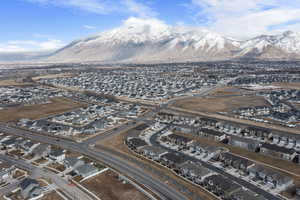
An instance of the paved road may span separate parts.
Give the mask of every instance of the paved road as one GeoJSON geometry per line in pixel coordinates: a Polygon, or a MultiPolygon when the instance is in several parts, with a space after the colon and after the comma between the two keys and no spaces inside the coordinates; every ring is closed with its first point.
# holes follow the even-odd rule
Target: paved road
{"type": "Polygon", "coordinates": [[[168,148],[160,144],[157,139],[161,134],[161,132],[159,132],[155,134],[150,138],[151,145],[158,146],[167,150],[170,152],[177,153],[181,156],[184,157],[189,160],[200,163],[205,167],[206,167],[215,172],[221,174],[229,179],[234,181],[242,186],[255,192],[262,195],[266,198],[270,200],[282,200],[282,198],[275,196],[272,194],[266,191],[265,191],[258,187],[242,179],[236,177],[208,163],[201,160],[174,150],[168,148]]]}
{"type": "MultiPolygon", "coordinates": [[[[77,187],[72,186],[68,181],[62,178],[56,174],[48,170],[39,168],[31,164],[24,161],[25,160],[20,160],[9,157],[5,155],[0,155],[0,160],[4,161],[11,164],[15,165],[21,168],[22,169],[32,172],[31,176],[29,177],[36,179],[41,177],[47,179],[51,180],[57,187],[64,191],[64,193],[68,195],[71,198],[75,200],[83,200],[81,199],[88,200],[93,200],[92,198],[77,187]]],[[[16,182],[15,184],[14,184],[10,187],[14,187],[18,186],[16,182]]],[[[6,193],[8,191],[2,191],[6,193]]],[[[13,188],[8,188],[11,189],[13,188]]],[[[10,191],[12,190],[7,190],[10,191]]]]}
{"type": "MultiPolygon", "coordinates": [[[[0,131],[13,135],[24,137],[28,138],[32,140],[59,146],[63,148],[83,154],[100,161],[105,163],[120,172],[135,180],[139,183],[149,188],[162,199],[171,200],[184,200],[188,198],[186,197],[172,187],[161,181],[159,179],[147,174],[143,170],[129,166],[127,162],[114,156],[107,152],[95,152],[89,149],[86,143],[78,143],[71,141],[60,139],[56,139],[49,136],[42,135],[33,133],[29,131],[21,130],[16,128],[8,127],[0,123],[0,131]]],[[[113,132],[109,134],[116,133],[113,132]]]]}
{"type": "Polygon", "coordinates": [[[137,125],[136,124],[136,123],[131,122],[127,122],[127,123],[122,125],[100,134],[94,137],[92,137],[80,143],[80,145],[88,145],[93,144],[98,141],[115,135],[120,133],[120,131],[121,131],[132,128],[137,125]]]}

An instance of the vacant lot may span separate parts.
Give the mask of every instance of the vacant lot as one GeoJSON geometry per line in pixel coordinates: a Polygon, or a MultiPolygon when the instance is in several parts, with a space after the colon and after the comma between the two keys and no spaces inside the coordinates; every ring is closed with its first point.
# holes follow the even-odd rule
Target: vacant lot
{"type": "Polygon", "coordinates": [[[280,88],[291,89],[300,89],[300,83],[298,82],[294,82],[296,83],[274,83],[271,85],[282,87],[280,88]]]}
{"type": "Polygon", "coordinates": [[[62,98],[54,98],[56,99],[51,99],[51,103],[43,104],[29,105],[11,108],[0,110],[0,122],[3,122],[16,121],[23,118],[28,118],[33,120],[45,117],[52,115],[61,113],[65,112],[84,106],[82,103],[79,103],[68,99],[62,98]]]}
{"type": "Polygon", "coordinates": [[[218,88],[209,93],[210,96],[232,95],[241,95],[243,93],[248,92],[244,90],[236,87],[231,87],[225,86],[227,87],[218,88]]]}
{"type": "Polygon", "coordinates": [[[9,80],[0,80],[0,86],[23,86],[32,84],[33,83],[29,83],[17,82],[16,81],[12,79],[7,79],[9,80]]]}
{"type": "Polygon", "coordinates": [[[204,112],[230,112],[237,108],[244,107],[258,106],[269,105],[267,101],[262,97],[258,96],[231,96],[227,97],[223,97],[201,98],[190,98],[177,101],[173,106],[188,110],[204,112]]]}
{"type": "Polygon", "coordinates": [[[106,200],[122,200],[126,199],[135,200],[144,200],[148,199],[147,197],[133,186],[130,184],[125,183],[125,184],[120,180],[119,180],[118,176],[119,175],[114,172],[109,170],[95,177],[83,182],[82,185],[91,191],[95,194],[101,199],[106,200]]]}
{"type": "Polygon", "coordinates": [[[37,80],[44,79],[59,78],[63,78],[72,77],[76,75],[69,73],[63,73],[61,74],[50,74],[41,76],[33,77],[32,79],[36,81],[37,80]]]}

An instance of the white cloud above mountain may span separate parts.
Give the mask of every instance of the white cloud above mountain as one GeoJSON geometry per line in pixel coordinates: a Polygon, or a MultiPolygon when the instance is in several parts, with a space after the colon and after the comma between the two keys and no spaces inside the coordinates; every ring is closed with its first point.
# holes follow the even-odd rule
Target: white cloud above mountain
{"type": "Polygon", "coordinates": [[[200,25],[204,25],[215,31],[223,33],[229,36],[242,38],[251,37],[261,34],[272,34],[286,30],[289,28],[293,28],[293,30],[300,30],[300,0],[192,0],[191,4],[189,4],[196,12],[196,21],[198,21],[200,25]]]}
{"type": "Polygon", "coordinates": [[[0,44],[0,52],[17,52],[36,51],[48,51],[57,49],[63,47],[65,44],[60,40],[53,39],[50,39],[41,41],[31,40],[23,40],[9,41],[5,43],[0,44]]]}
{"type": "Polygon", "coordinates": [[[113,13],[125,13],[129,15],[132,15],[140,17],[152,17],[158,14],[146,3],[142,3],[141,1],[135,0],[23,0],[25,1],[33,3],[37,3],[43,5],[49,5],[61,7],[65,7],[77,9],[82,10],[88,12],[104,15],[107,15],[113,13]]]}

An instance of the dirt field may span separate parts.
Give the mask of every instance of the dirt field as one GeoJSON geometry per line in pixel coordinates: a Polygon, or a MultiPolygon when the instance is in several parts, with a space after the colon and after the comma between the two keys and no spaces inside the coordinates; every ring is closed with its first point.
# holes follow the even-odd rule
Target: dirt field
{"type": "Polygon", "coordinates": [[[45,196],[40,199],[42,200],[64,200],[57,192],[53,191],[49,193],[45,195],[45,196]]]}
{"type": "Polygon", "coordinates": [[[31,83],[16,82],[15,80],[12,79],[8,79],[10,80],[0,80],[0,86],[23,86],[33,84],[31,83]]]}
{"type": "Polygon", "coordinates": [[[68,99],[62,98],[56,98],[51,100],[51,103],[45,104],[28,105],[28,106],[17,107],[0,110],[0,122],[3,122],[16,121],[23,118],[28,118],[33,120],[45,117],[51,115],[62,113],[71,110],[84,106],[84,104],[76,102],[73,101],[68,99]]]}
{"type": "Polygon", "coordinates": [[[61,74],[52,74],[40,76],[34,77],[32,78],[34,81],[42,79],[58,78],[71,77],[75,76],[73,75],[75,74],[67,73],[63,73],[61,74]]]}
{"type": "MultiPolygon", "coordinates": [[[[244,90],[236,87],[221,87],[223,88],[219,88],[209,93],[209,96],[213,96],[226,95],[240,95],[247,92],[247,91],[244,90]]],[[[249,91],[248,92],[249,94],[249,91]]]]}
{"type": "Polygon", "coordinates": [[[274,83],[271,85],[282,87],[280,88],[289,89],[300,89],[300,83],[295,83],[297,82],[293,83],[274,83]]]}
{"type": "Polygon", "coordinates": [[[149,198],[139,191],[133,186],[131,184],[127,184],[121,183],[123,182],[118,179],[118,175],[112,171],[109,170],[95,177],[83,182],[82,185],[91,191],[95,194],[100,198],[104,200],[123,200],[127,199],[134,200],[145,200],[149,198]]]}
{"type": "Polygon", "coordinates": [[[213,113],[214,112],[230,112],[237,108],[244,107],[259,106],[268,105],[268,103],[263,97],[255,96],[232,96],[234,97],[230,97],[208,98],[193,98],[185,99],[177,101],[174,105],[174,107],[178,107],[180,108],[194,111],[207,112],[213,113]]]}

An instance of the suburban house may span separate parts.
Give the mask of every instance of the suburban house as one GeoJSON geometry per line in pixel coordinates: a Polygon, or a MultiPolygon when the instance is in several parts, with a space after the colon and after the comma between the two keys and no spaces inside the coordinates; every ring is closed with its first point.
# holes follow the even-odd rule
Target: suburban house
{"type": "Polygon", "coordinates": [[[31,153],[35,158],[39,158],[48,156],[50,154],[51,150],[51,146],[47,144],[39,144],[36,148],[35,147],[31,153]]]}
{"type": "Polygon", "coordinates": [[[262,140],[267,140],[271,138],[272,136],[271,130],[265,128],[257,127],[249,126],[251,127],[248,127],[242,130],[241,134],[243,134],[245,136],[250,136],[261,139],[262,140]]]}
{"type": "Polygon", "coordinates": [[[187,137],[182,136],[180,135],[174,134],[171,134],[164,136],[160,139],[163,141],[166,141],[171,143],[175,145],[177,145],[181,147],[186,147],[190,145],[191,143],[192,145],[193,140],[187,137]]]}
{"type": "Polygon", "coordinates": [[[16,169],[15,166],[12,166],[5,163],[0,163],[0,184],[6,182],[7,179],[11,178],[11,177],[15,170],[16,169]]]}
{"type": "Polygon", "coordinates": [[[224,176],[217,174],[219,175],[211,175],[204,179],[204,186],[209,190],[216,194],[220,197],[224,199],[228,199],[231,195],[238,191],[242,189],[242,187],[236,183],[227,178],[224,177],[224,176]]]}
{"type": "Polygon", "coordinates": [[[35,148],[39,145],[39,143],[35,143],[31,141],[24,141],[19,144],[20,150],[21,148],[24,152],[28,153],[32,153],[32,152],[34,149],[35,148]]]}
{"type": "Polygon", "coordinates": [[[298,155],[296,151],[292,149],[290,149],[283,147],[272,144],[267,143],[263,143],[260,148],[260,153],[266,155],[271,156],[282,159],[286,160],[290,160],[293,161],[296,157],[298,155]]]}
{"type": "Polygon", "coordinates": [[[85,165],[81,165],[77,167],[74,169],[75,173],[79,175],[84,178],[90,177],[98,173],[99,170],[97,168],[90,164],[83,164],[85,165]]]}
{"type": "Polygon", "coordinates": [[[189,147],[189,149],[197,154],[201,154],[205,157],[207,157],[211,158],[218,155],[223,151],[226,150],[220,147],[214,146],[213,146],[197,142],[198,141],[194,141],[189,147]]]}
{"type": "Polygon", "coordinates": [[[160,162],[164,165],[169,167],[170,168],[175,169],[182,164],[187,161],[185,158],[177,154],[168,152],[168,153],[165,154],[161,156],[160,162]]]}
{"type": "Polygon", "coordinates": [[[85,164],[84,161],[74,157],[68,157],[63,161],[64,163],[64,164],[67,168],[74,169],[77,167],[85,164]]]}
{"type": "Polygon", "coordinates": [[[8,149],[17,147],[18,143],[19,145],[20,140],[16,139],[18,138],[13,137],[12,138],[8,138],[5,140],[1,142],[1,147],[4,148],[8,149]]]}
{"type": "Polygon", "coordinates": [[[284,146],[288,148],[300,148],[300,135],[298,134],[287,133],[281,132],[273,132],[272,136],[273,138],[272,142],[274,143],[272,144],[278,144],[276,145],[284,146]]]}
{"type": "Polygon", "coordinates": [[[148,158],[152,159],[156,161],[159,161],[162,155],[166,154],[168,151],[162,148],[154,146],[146,145],[148,146],[143,146],[140,150],[141,153],[148,158]]]}
{"type": "Polygon", "coordinates": [[[249,151],[256,152],[258,150],[260,143],[259,141],[251,139],[241,137],[232,135],[228,137],[228,144],[234,146],[249,150],[249,151]]]}
{"type": "Polygon", "coordinates": [[[216,141],[221,141],[225,139],[226,139],[226,135],[225,133],[214,130],[212,129],[202,128],[198,130],[198,135],[203,137],[207,137],[215,140],[216,141]]]}
{"type": "Polygon", "coordinates": [[[242,172],[246,174],[248,171],[250,167],[255,165],[255,163],[249,160],[242,157],[237,156],[228,152],[225,152],[220,154],[219,159],[225,166],[230,166],[241,171],[242,172]]]}
{"type": "Polygon", "coordinates": [[[280,173],[273,170],[269,168],[265,167],[261,165],[255,164],[255,165],[249,168],[249,173],[250,177],[256,178],[263,181],[265,183],[269,185],[273,188],[279,189],[280,190],[284,190],[293,185],[294,182],[293,179],[280,173]]]}
{"type": "Polygon", "coordinates": [[[204,117],[200,119],[200,123],[204,126],[213,127],[215,127],[218,122],[217,120],[210,118],[206,118],[204,117]]]}
{"type": "Polygon", "coordinates": [[[143,147],[147,145],[148,145],[143,139],[139,138],[132,138],[130,137],[125,140],[127,141],[125,141],[127,146],[131,149],[135,151],[138,151],[143,147]]]}
{"type": "Polygon", "coordinates": [[[216,124],[216,128],[218,128],[221,132],[225,132],[231,134],[241,134],[239,133],[243,130],[242,129],[239,125],[231,123],[225,122],[219,122],[216,124]]]}
{"type": "Polygon", "coordinates": [[[205,178],[213,174],[213,172],[209,169],[203,166],[199,163],[195,163],[191,161],[188,161],[178,166],[178,170],[181,175],[185,177],[198,184],[202,184],[205,178]]]}
{"type": "Polygon", "coordinates": [[[54,161],[59,162],[63,162],[66,156],[65,153],[65,151],[61,149],[51,149],[51,151],[49,155],[49,158],[53,160],[54,161]]]}
{"type": "Polygon", "coordinates": [[[24,199],[28,199],[40,196],[42,195],[42,190],[37,181],[33,179],[27,178],[20,183],[21,194],[24,199]]]}

